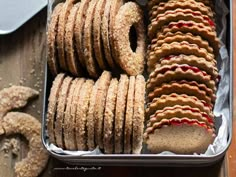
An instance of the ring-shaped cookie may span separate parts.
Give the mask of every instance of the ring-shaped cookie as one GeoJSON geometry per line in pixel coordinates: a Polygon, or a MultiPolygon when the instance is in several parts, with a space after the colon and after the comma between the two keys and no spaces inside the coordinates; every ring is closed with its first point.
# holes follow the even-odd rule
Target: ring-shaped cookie
{"type": "Polygon", "coordinates": [[[136,3],[132,2],[128,2],[121,7],[116,16],[113,37],[114,35],[114,40],[116,55],[118,62],[119,63],[121,68],[130,75],[135,75],[140,74],[142,73],[144,69],[145,43],[145,37],[146,39],[143,21],[143,13],[139,6],[136,3]],[[134,52],[131,47],[131,43],[129,37],[130,30],[133,25],[136,31],[137,41],[137,46],[134,52]]]}

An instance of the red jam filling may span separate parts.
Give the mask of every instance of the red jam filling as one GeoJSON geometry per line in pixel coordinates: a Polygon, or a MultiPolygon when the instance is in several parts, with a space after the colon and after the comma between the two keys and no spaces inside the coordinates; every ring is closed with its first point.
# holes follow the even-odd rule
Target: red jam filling
{"type": "MultiPolygon", "coordinates": [[[[200,101],[201,101],[203,105],[210,108],[211,110],[212,108],[212,106],[211,105],[206,103],[205,101],[201,100],[199,100],[200,101]]],[[[181,94],[182,97],[187,98],[188,98],[188,96],[182,95],[181,94]]],[[[197,98],[191,97],[196,101],[198,101],[198,100],[197,98]]],[[[178,96],[176,95],[171,95],[171,97],[175,97],[174,98],[178,96]]]]}
{"type": "MultiPolygon", "coordinates": [[[[179,107],[180,108],[183,110],[189,110],[194,113],[200,113],[200,111],[192,108],[183,107],[179,107]]],[[[211,119],[206,113],[202,112],[201,115],[205,118],[206,118],[209,123],[213,123],[212,117],[211,119]]],[[[160,113],[162,113],[169,110],[174,110],[178,108],[178,107],[170,107],[172,108],[166,108],[166,109],[159,112],[160,113]]],[[[158,116],[158,113],[157,114],[158,116]]]]}
{"type": "Polygon", "coordinates": [[[204,18],[201,13],[189,11],[190,10],[183,10],[185,11],[181,10],[177,10],[173,12],[168,12],[162,15],[160,15],[155,19],[159,20],[158,19],[169,14],[174,14],[179,12],[188,13],[189,13],[195,16],[200,16],[209,23],[210,26],[214,27],[215,25],[213,21],[209,18],[205,16],[204,18]]]}
{"type": "Polygon", "coordinates": [[[207,74],[207,73],[203,71],[202,71],[196,67],[192,66],[185,65],[182,65],[178,66],[174,66],[170,68],[164,68],[161,70],[159,71],[163,74],[169,70],[172,70],[173,71],[177,69],[177,68],[181,68],[182,70],[186,72],[186,71],[191,70],[196,73],[201,72],[205,77],[207,74]]]}
{"type": "Polygon", "coordinates": [[[183,124],[184,123],[191,125],[196,124],[197,124],[202,127],[206,127],[208,130],[209,126],[208,128],[206,124],[202,122],[202,123],[196,120],[180,119],[182,120],[171,119],[170,121],[169,119],[169,124],[178,126],[183,124]]]}

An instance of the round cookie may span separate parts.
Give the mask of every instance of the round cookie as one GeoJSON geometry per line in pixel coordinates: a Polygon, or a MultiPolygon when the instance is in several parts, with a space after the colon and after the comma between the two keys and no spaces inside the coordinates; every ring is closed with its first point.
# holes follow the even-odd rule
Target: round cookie
{"type": "Polygon", "coordinates": [[[96,8],[97,0],[91,0],[87,11],[85,23],[84,28],[84,48],[85,62],[88,73],[91,77],[96,78],[99,76],[100,72],[100,71],[97,65],[96,60],[94,57],[93,45],[92,34],[92,26],[94,15],[94,13],[96,8]]]}
{"type": "Polygon", "coordinates": [[[68,140],[67,140],[70,150],[77,150],[76,135],[75,129],[76,121],[76,116],[77,106],[79,99],[79,97],[82,85],[84,84],[85,80],[84,78],[79,78],[78,82],[76,83],[76,87],[74,91],[72,100],[70,112],[70,116],[67,122],[66,123],[66,130],[68,130],[68,140]]]}
{"type": "Polygon", "coordinates": [[[103,149],[103,121],[104,123],[103,118],[105,108],[105,104],[107,93],[110,83],[112,77],[110,72],[106,71],[104,71],[100,77],[98,83],[98,90],[96,96],[96,101],[94,111],[95,129],[95,141],[99,148],[103,149]]]}
{"type": "Polygon", "coordinates": [[[104,152],[109,154],[113,153],[114,149],[114,138],[113,134],[114,130],[115,109],[116,100],[117,98],[118,80],[115,78],[113,78],[108,89],[106,100],[105,110],[104,115],[104,123],[103,132],[103,136],[104,152]]]}
{"type": "Polygon", "coordinates": [[[74,47],[74,30],[76,15],[80,5],[80,3],[76,3],[71,10],[66,23],[65,28],[65,49],[66,59],[68,67],[69,72],[76,76],[80,76],[82,75],[81,71],[81,67],[80,64],[77,59],[75,54],[74,47]]]}
{"type": "Polygon", "coordinates": [[[53,144],[56,144],[54,129],[54,120],[56,115],[57,105],[57,100],[61,87],[63,81],[65,77],[65,75],[63,74],[58,74],[53,82],[50,92],[50,94],[48,100],[47,120],[46,123],[49,138],[49,142],[53,144]]]}
{"type": "Polygon", "coordinates": [[[63,130],[64,136],[65,149],[70,150],[76,150],[75,146],[70,144],[74,142],[71,141],[71,136],[73,128],[71,126],[71,122],[73,122],[71,114],[71,109],[73,101],[73,99],[75,95],[75,90],[77,86],[80,79],[76,78],[76,79],[72,81],[70,89],[68,95],[67,99],[67,103],[66,108],[64,114],[64,126],[63,130]]]}
{"type": "Polygon", "coordinates": [[[120,8],[123,4],[123,0],[113,0],[112,3],[110,11],[109,22],[109,36],[111,51],[112,56],[114,61],[117,63],[116,60],[116,50],[114,42],[114,31],[115,19],[118,12],[120,8]]]}
{"type": "Polygon", "coordinates": [[[101,32],[101,28],[102,14],[104,13],[105,3],[106,5],[106,0],[98,0],[98,1],[95,12],[93,22],[93,37],[94,51],[97,62],[100,68],[100,69],[104,70],[107,69],[107,64],[105,62],[104,54],[102,50],[103,50],[102,45],[101,32]]]}
{"type": "Polygon", "coordinates": [[[65,48],[64,44],[65,34],[65,29],[66,21],[69,15],[71,8],[72,10],[74,0],[67,0],[63,5],[63,6],[60,12],[58,24],[58,29],[56,38],[57,42],[57,46],[58,52],[59,63],[61,68],[62,69],[66,71],[68,70],[65,55],[65,48]]]}
{"type": "Polygon", "coordinates": [[[90,96],[94,82],[93,80],[88,79],[82,86],[80,91],[79,98],[77,106],[76,117],[76,141],[78,150],[87,150],[87,139],[86,122],[88,120],[86,120],[89,107],[89,104],[90,96]]]}
{"type": "Polygon", "coordinates": [[[47,62],[50,70],[53,75],[57,75],[59,71],[59,69],[56,52],[56,44],[57,26],[59,18],[59,15],[63,6],[63,3],[59,3],[54,9],[52,13],[49,25],[48,24],[47,39],[48,52],[47,55],[47,62]]]}
{"type": "Polygon", "coordinates": [[[90,96],[89,104],[89,108],[87,116],[87,121],[86,125],[87,131],[87,144],[88,150],[94,150],[95,146],[96,146],[95,141],[95,127],[94,112],[96,100],[96,97],[98,89],[98,85],[99,79],[98,79],[92,89],[91,98],[90,96]]]}
{"type": "Polygon", "coordinates": [[[110,68],[114,69],[115,68],[115,64],[112,57],[111,52],[109,37],[109,19],[111,7],[112,2],[111,0],[107,0],[105,6],[103,17],[102,16],[101,33],[102,39],[104,50],[106,60],[110,68]]]}
{"type": "Polygon", "coordinates": [[[133,120],[134,107],[135,85],[135,76],[131,76],[129,80],[129,84],[128,91],[126,107],[125,123],[124,134],[124,153],[126,153],[130,154],[132,150],[132,132],[133,126],[132,128],[133,120]]]}
{"type": "Polygon", "coordinates": [[[113,28],[114,45],[112,46],[116,49],[112,52],[115,53],[116,51],[116,59],[120,66],[127,74],[131,75],[135,75],[140,74],[143,72],[144,68],[145,48],[146,48],[145,43],[145,33],[143,21],[143,13],[142,11],[136,3],[132,2],[127,3],[121,7],[116,16],[113,28]],[[132,25],[135,28],[137,36],[137,46],[134,52],[131,47],[132,46],[129,35],[132,25]]]}
{"type": "Polygon", "coordinates": [[[61,87],[57,101],[57,112],[56,116],[55,125],[54,131],[56,140],[56,145],[61,148],[64,148],[63,137],[63,128],[64,116],[64,112],[66,108],[67,102],[66,98],[67,100],[69,90],[71,85],[72,79],[72,78],[68,76],[64,80],[61,87]]]}
{"type": "Polygon", "coordinates": [[[143,139],[144,119],[145,113],[144,109],[145,99],[145,80],[143,76],[142,75],[138,75],[136,78],[135,85],[134,107],[133,120],[133,126],[132,149],[132,153],[137,154],[138,154],[141,152],[143,139]]]}
{"type": "Polygon", "coordinates": [[[83,32],[86,16],[87,11],[89,4],[90,1],[88,0],[83,0],[80,2],[80,6],[76,16],[76,21],[74,29],[75,40],[76,50],[77,48],[78,59],[81,64],[84,67],[82,68],[86,68],[84,52],[83,36],[83,32]]]}
{"type": "Polygon", "coordinates": [[[127,76],[127,75],[122,74],[119,81],[117,95],[116,105],[115,116],[115,130],[114,134],[115,140],[115,147],[114,152],[117,153],[123,153],[123,135],[125,116],[126,104],[128,88],[129,80],[127,76]]]}

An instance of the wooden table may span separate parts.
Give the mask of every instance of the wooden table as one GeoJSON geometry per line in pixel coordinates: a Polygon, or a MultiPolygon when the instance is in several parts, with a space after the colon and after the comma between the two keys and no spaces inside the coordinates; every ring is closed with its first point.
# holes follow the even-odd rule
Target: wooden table
{"type": "MultiPolygon", "coordinates": [[[[40,120],[41,118],[42,95],[43,79],[43,73],[45,58],[45,36],[46,14],[46,7],[38,14],[14,33],[4,36],[0,36],[0,89],[7,87],[13,84],[30,86],[40,91],[40,95],[39,98],[31,102],[23,111],[27,112],[36,117],[40,120]]],[[[163,168],[157,167],[104,167],[99,170],[93,171],[87,171],[85,172],[80,170],[60,171],[54,169],[56,168],[63,167],[67,167],[68,165],[61,163],[55,159],[51,158],[45,170],[41,175],[42,177],[61,176],[94,176],[92,175],[101,176],[124,176],[122,177],[131,176],[158,176],[166,177],[183,176],[181,177],[190,176],[203,177],[210,176],[219,177],[236,176],[236,155],[235,151],[236,145],[236,129],[233,130],[234,134],[232,143],[224,160],[219,162],[214,165],[207,167],[183,168],[173,168],[167,167],[163,168]]],[[[18,161],[25,156],[28,149],[25,141],[20,141],[21,145],[21,149],[16,157],[12,157],[10,151],[8,156],[4,156],[4,152],[0,151],[0,177],[14,177],[14,172],[13,167],[15,162],[18,161]]],[[[0,150],[5,140],[4,138],[0,137],[0,150]]],[[[22,140],[22,137],[19,136],[16,138],[22,140]]],[[[234,127],[236,126],[236,122],[234,120],[234,127]]],[[[236,112],[234,112],[234,117],[235,119],[236,112]]],[[[234,107],[236,106],[236,102],[234,102],[234,107]]],[[[236,89],[235,87],[234,93],[236,93],[236,89]]],[[[236,56],[234,53],[234,59],[236,56]]]]}

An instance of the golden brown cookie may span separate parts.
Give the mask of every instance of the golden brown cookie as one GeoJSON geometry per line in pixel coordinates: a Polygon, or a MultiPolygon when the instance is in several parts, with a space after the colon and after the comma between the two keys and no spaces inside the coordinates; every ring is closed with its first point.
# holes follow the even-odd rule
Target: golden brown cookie
{"type": "Polygon", "coordinates": [[[87,142],[88,150],[94,150],[95,146],[96,148],[95,137],[95,120],[94,115],[96,100],[96,95],[97,95],[99,79],[95,82],[95,83],[92,89],[91,98],[90,96],[89,104],[89,108],[87,117],[87,121],[86,125],[87,129],[87,135],[88,137],[87,142]]]}
{"type": "Polygon", "coordinates": [[[212,30],[213,29],[201,23],[197,23],[193,21],[186,21],[180,20],[176,22],[171,22],[167,25],[162,27],[162,29],[158,32],[156,36],[158,37],[160,34],[164,34],[168,32],[170,32],[174,33],[178,31],[185,33],[191,32],[193,35],[198,35],[202,37],[203,39],[208,41],[210,45],[214,50],[215,55],[217,56],[219,52],[220,44],[219,40],[217,37],[216,31],[212,30]]]}
{"type": "Polygon", "coordinates": [[[82,70],[79,62],[76,56],[74,48],[74,27],[75,25],[76,15],[80,5],[80,2],[74,5],[70,11],[65,27],[65,48],[65,54],[68,68],[69,72],[75,76],[81,76],[82,74],[82,70]]]}
{"type": "Polygon", "coordinates": [[[56,115],[57,105],[58,101],[57,101],[62,84],[65,77],[65,75],[63,74],[58,74],[54,80],[51,88],[50,93],[48,100],[47,120],[46,123],[49,138],[49,142],[55,144],[56,146],[56,143],[54,131],[54,126],[56,115]]]}
{"type": "Polygon", "coordinates": [[[143,138],[144,120],[145,112],[144,108],[145,102],[145,80],[143,76],[142,75],[138,75],[137,77],[136,75],[135,87],[134,106],[133,120],[132,145],[132,152],[133,154],[137,154],[141,153],[143,138]]]}
{"type": "Polygon", "coordinates": [[[94,14],[96,8],[97,0],[91,0],[86,14],[86,18],[84,26],[84,34],[83,38],[84,46],[84,50],[85,62],[88,73],[91,77],[96,78],[99,76],[100,72],[99,68],[98,68],[96,60],[94,56],[93,45],[93,41],[92,36],[93,38],[92,30],[92,26],[93,22],[94,14]]]}
{"type": "Polygon", "coordinates": [[[205,90],[200,90],[199,86],[193,85],[188,84],[188,82],[182,83],[174,82],[170,82],[172,83],[165,83],[158,87],[154,87],[156,88],[151,92],[148,94],[148,98],[150,102],[155,98],[159,97],[162,95],[168,95],[172,93],[181,94],[186,94],[188,95],[197,97],[198,99],[206,101],[206,103],[210,104],[215,102],[210,98],[212,97],[208,96],[205,90]]]}
{"type": "Polygon", "coordinates": [[[101,29],[102,15],[103,15],[106,3],[107,0],[98,0],[94,15],[93,24],[93,39],[94,49],[95,57],[100,68],[100,69],[104,70],[107,69],[107,66],[105,58],[102,44],[101,33],[101,29]]]}
{"type": "Polygon", "coordinates": [[[89,103],[91,92],[95,81],[88,79],[82,86],[80,91],[79,98],[77,105],[76,118],[76,141],[78,150],[86,150],[88,149],[87,144],[87,132],[86,127],[87,119],[87,115],[89,107],[89,103]]]}
{"type": "Polygon", "coordinates": [[[64,43],[65,35],[65,27],[67,19],[69,15],[70,11],[71,10],[73,6],[74,0],[68,0],[64,3],[59,16],[58,26],[56,39],[57,41],[58,57],[61,70],[62,68],[64,71],[68,71],[66,60],[65,53],[65,47],[64,43]]]}
{"type": "Polygon", "coordinates": [[[130,76],[129,81],[128,92],[127,96],[126,111],[125,116],[124,133],[124,153],[130,154],[132,151],[132,140],[133,122],[134,109],[135,85],[135,76],[130,76]]]}
{"type": "Polygon", "coordinates": [[[63,134],[63,138],[65,145],[65,149],[70,150],[77,150],[72,148],[74,148],[73,144],[72,146],[70,146],[71,142],[70,136],[71,136],[73,129],[73,128],[71,129],[71,111],[72,103],[75,91],[76,88],[79,80],[78,78],[77,78],[72,81],[72,82],[69,90],[67,99],[66,104],[66,108],[64,114],[64,119],[63,134]]]}
{"type": "Polygon", "coordinates": [[[112,57],[111,52],[109,36],[109,19],[111,8],[112,1],[110,0],[106,0],[106,1],[103,17],[102,16],[101,33],[102,39],[104,50],[106,60],[110,68],[114,69],[115,68],[115,64],[112,57]]]}
{"type": "Polygon", "coordinates": [[[194,11],[190,9],[181,9],[177,8],[177,9],[165,11],[165,13],[163,14],[159,14],[153,19],[149,25],[148,30],[148,34],[151,39],[155,36],[156,33],[160,30],[162,26],[167,25],[171,22],[176,21],[182,20],[189,21],[193,21],[197,23],[201,23],[205,25],[203,26],[207,26],[209,27],[213,30],[215,30],[215,25],[214,21],[210,19],[211,18],[206,15],[204,15],[199,11],[194,11]]]}
{"type": "Polygon", "coordinates": [[[160,68],[156,68],[156,69],[152,74],[151,73],[152,77],[150,77],[147,83],[147,90],[150,91],[157,86],[159,86],[164,83],[168,83],[172,81],[189,80],[195,80],[196,82],[204,84],[215,92],[216,90],[216,84],[214,80],[212,80],[211,76],[204,71],[203,71],[196,67],[187,65],[187,64],[180,65],[178,64],[174,64],[172,65],[167,65],[163,66],[160,68]]]}
{"type": "Polygon", "coordinates": [[[107,94],[106,101],[104,116],[104,123],[103,132],[103,136],[104,152],[109,154],[113,153],[114,149],[114,131],[115,113],[115,109],[117,97],[118,84],[118,80],[115,78],[113,78],[110,83],[107,94]]]}
{"type": "Polygon", "coordinates": [[[80,4],[80,6],[76,16],[76,21],[74,29],[75,41],[75,45],[77,50],[78,58],[79,61],[83,67],[84,68],[86,68],[84,52],[83,34],[84,33],[83,31],[86,17],[87,11],[90,1],[91,0],[82,0],[80,4]]]}
{"type": "Polygon", "coordinates": [[[63,149],[64,148],[63,137],[63,132],[64,116],[64,112],[66,108],[67,102],[66,98],[67,100],[69,90],[71,85],[72,79],[71,77],[67,76],[63,81],[62,86],[61,84],[61,89],[60,89],[57,101],[57,108],[56,115],[55,126],[54,130],[56,143],[57,146],[63,149]]]}
{"type": "Polygon", "coordinates": [[[149,116],[153,114],[158,110],[162,110],[164,108],[168,106],[169,107],[177,105],[188,105],[192,107],[198,108],[201,112],[204,112],[208,114],[212,114],[212,110],[213,106],[209,104],[208,105],[205,101],[197,99],[195,96],[189,96],[185,94],[179,94],[173,93],[169,95],[163,95],[159,98],[154,98],[151,103],[148,104],[146,110],[147,116],[149,116]]]}
{"type": "Polygon", "coordinates": [[[174,153],[183,154],[189,154],[198,153],[196,154],[204,153],[207,149],[207,148],[213,141],[216,135],[213,129],[209,127],[204,123],[194,120],[173,118],[170,120],[163,120],[153,125],[153,127],[148,128],[145,132],[145,140],[147,144],[147,148],[153,153],[159,153],[165,151],[170,151],[174,153]]]}
{"type": "Polygon", "coordinates": [[[113,46],[114,48],[113,53],[116,52],[115,58],[117,63],[119,63],[120,66],[127,74],[132,75],[142,74],[142,73],[144,69],[144,64],[145,50],[146,46],[145,43],[146,39],[143,21],[143,13],[141,9],[136,3],[132,2],[128,2],[123,5],[119,10],[116,16],[115,21],[113,27],[113,46]],[[132,26],[134,27],[136,31],[137,41],[135,41],[135,43],[137,42],[137,46],[134,52],[131,46],[133,45],[131,40],[129,36],[130,30],[132,26]]]}
{"type": "Polygon", "coordinates": [[[47,62],[50,70],[53,75],[57,75],[59,73],[59,69],[57,56],[56,52],[57,48],[56,50],[57,45],[56,44],[57,28],[59,17],[61,10],[63,6],[63,3],[60,3],[56,5],[56,6],[53,10],[48,27],[47,36],[47,44],[48,48],[47,52],[47,62]]]}
{"type": "Polygon", "coordinates": [[[105,70],[99,78],[98,85],[97,84],[98,89],[97,94],[93,96],[96,97],[96,101],[94,111],[95,129],[95,141],[99,148],[103,149],[103,125],[104,121],[103,119],[105,108],[105,104],[107,93],[110,83],[112,76],[110,72],[106,71],[105,70]]]}
{"type": "Polygon", "coordinates": [[[116,59],[116,51],[114,42],[116,42],[112,39],[114,39],[114,28],[113,30],[115,23],[115,19],[118,12],[120,8],[123,4],[124,3],[123,0],[113,0],[110,9],[111,7],[110,11],[109,22],[109,41],[111,50],[111,54],[113,58],[113,62],[114,60],[117,64],[116,59]]]}
{"type": "Polygon", "coordinates": [[[14,167],[15,171],[15,175],[18,177],[32,177],[40,175],[40,174],[43,170],[47,164],[49,156],[47,152],[44,148],[42,144],[41,137],[41,124],[36,118],[24,113],[18,112],[10,112],[4,117],[2,122],[1,123],[0,128],[1,126],[4,130],[5,135],[9,136],[15,134],[20,134],[24,136],[28,142],[29,146],[29,150],[26,156],[23,160],[16,162],[14,167]]]}
{"type": "Polygon", "coordinates": [[[27,104],[28,100],[37,97],[39,94],[39,92],[31,88],[23,86],[16,86],[14,85],[8,88],[5,88],[0,91],[0,119],[9,111],[13,109],[18,109],[23,107],[27,104]]]}
{"type": "Polygon", "coordinates": [[[124,127],[125,116],[126,104],[128,89],[129,80],[127,76],[127,75],[122,74],[119,81],[117,95],[116,105],[115,116],[115,127],[114,131],[115,143],[114,152],[117,153],[123,153],[123,143],[124,139],[123,135],[124,127]]]}
{"type": "Polygon", "coordinates": [[[155,123],[159,122],[164,119],[170,120],[171,118],[176,117],[181,119],[182,118],[186,118],[194,120],[194,119],[204,123],[210,127],[214,129],[214,117],[202,112],[197,108],[191,107],[186,105],[184,106],[174,105],[176,106],[170,107],[166,107],[162,110],[159,110],[154,113],[156,114],[151,115],[151,116],[148,122],[147,127],[152,127],[155,123]]]}
{"type": "Polygon", "coordinates": [[[64,137],[67,138],[68,148],[69,146],[70,150],[77,150],[76,135],[75,129],[76,121],[76,115],[77,107],[79,99],[79,95],[81,90],[82,85],[84,84],[85,80],[84,78],[78,78],[78,80],[76,84],[72,99],[71,107],[70,111],[70,115],[68,120],[65,121],[67,121],[65,125],[66,127],[64,131],[68,136],[64,137]]]}
{"type": "Polygon", "coordinates": [[[173,10],[178,8],[183,9],[191,9],[194,11],[199,11],[203,14],[208,16],[212,19],[214,19],[214,13],[213,13],[211,8],[207,6],[206,7],[203,3],[195,1],[196,0],[180,0],[178,1],[174,0],[170,0],[167,2],[162,2],[158,5],[151,7],[153,8],[149,11],[149,15],[151,20],[157,16],[157,14],[161,14],[168,10],[173,10]]]}

